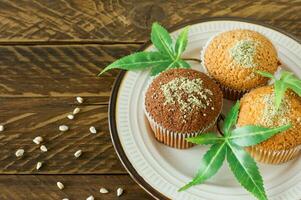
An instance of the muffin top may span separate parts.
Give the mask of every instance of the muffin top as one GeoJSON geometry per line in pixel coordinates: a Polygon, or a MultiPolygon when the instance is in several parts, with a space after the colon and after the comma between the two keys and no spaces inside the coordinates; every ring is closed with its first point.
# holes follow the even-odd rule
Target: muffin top
{"type": "Polygon", "coordinates": [[[301,98],[291,91],[289,90],[287,91],[283,100],[278,110],[275,109],[274,96],[274,91],[273,86],[265,86],[253,90],[245,95],[241,100],[241,106],[237,126],[252,125],[258,125],[266,127],[275,127],[283,125],[291,124],[293,126],[291,128],[283,132],[279,133],[271,138],[257,145],[257,147],[272,150],[286,150],[297,146],[301,144],[301,98]]]}
{"type": "Polygon", "coordinates": [[[264,36],[257,32],[249,30],[233,30],[231,31],[223,32],[214,37],[209,43],[205,50],[203,59],[204,65],[211,76],[222,85],[234,90],[245,91],[267,83],[268,79],[259,75],[254,72],[254,69],[269,72],[273,74],[277,69],[279,64],[280,64],[277,58],[277,53],[272,43],[264,36]]]}
{"type": "Polygon", "coordinates": [[[145,108],[149,115],[162,127],[175,132],[188,133],[194,132],[208,127],[212,123],[213,123],[220,113],[222,106],[222,93],[216,83],[203,73],[190,69],[172,69],[162,73],[153,80],[147,90],[145,98],[145,108]]]}

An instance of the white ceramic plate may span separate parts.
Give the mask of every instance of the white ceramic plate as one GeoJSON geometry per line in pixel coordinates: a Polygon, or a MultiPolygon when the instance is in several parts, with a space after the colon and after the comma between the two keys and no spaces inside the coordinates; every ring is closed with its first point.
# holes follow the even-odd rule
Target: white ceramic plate
{"type": "MultiPolygon", "coordinates": [[[[196,186],[184,192],[176,192],[179,188],[192,179],[198,168],[200,159],[207,149],[207,147],[201,146],[196,146],[190,149],[184,150],[179,150],[168,147],[156,141],[147,122],[143,112],[143,93],[150,79],[148,71],[131,72],[123,72],[118,79],[112,94],[110,109],[110,125],[113,142],[117,152],[121,160],[132,176],[138,183],[156,198],[165,198],[183,200],[194,200],[198,199],[211,200],[241,200],[254,199],[254,197],[244,190],[235,179],[226,162],[215,176],[201,185],[196,186]]],[[[260,32],[270,39],[278,50],[279,57],[285,68],[288,68],[300,77],[301,73],[301,44],[287,35],[275,30],[262,25],[246,22],[230,20],[216,20],[212,21],[205,21],[193,24],[189,30],[189,42],[184,57],[199,58],[200,51],[208,39],[219,32],[237,28],[254,30],[260,32]]],[[[272,165],[258,164],[264,180],[265,186],[269,199],[278,200],[301,200],[301,159],[298,158],[282,165],[272,165]]],[[[197,63],[191,62],[194,69],[201,70],[201,66],[197,63]]],[[[225,108],[224,113],[229,107],[230,101],[225,100],[225,108]]],[[[180,31],[174,31],[171,36],[176,37],[180,31]]],[[[154,48],[150,46],[146,50],[154,48]]]]}

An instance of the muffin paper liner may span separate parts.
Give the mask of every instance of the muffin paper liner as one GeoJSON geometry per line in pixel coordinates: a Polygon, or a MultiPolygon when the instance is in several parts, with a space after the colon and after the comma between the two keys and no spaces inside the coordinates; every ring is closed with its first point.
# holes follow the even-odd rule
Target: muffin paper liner
{"type": "Polygon", "coordinates": [[[295,158],[300,154],[301,150],[301,145],[298,146],[287,150],[266,150],[255,146],[249,147],[246,148],[246,149],[254,159],[260,162],[268,164],[279,164],[284,163],[295,158]]]}
{"type": "Polygon", "coordinates": [[[191,147],[195,145],[194,144],[186,141],[185,139],[190,137],[194,137],[213,127],[218,117],[210,124],[206,127],[197,131],[189,133],[184,133],[172,131],[165,128],[164,128],[156,122],[155,121],[148,112],[144,108],[145,114],[154,133],[156,139],[160,142],[171,147],[181,149],[186,149],[191,147]]]}
{"type": "Polygon", "coordinates": [[[234,101],[239,99],[245,94],[249,92],[251,90],[236,90],[228,88],[216,81],[217,84],[219,85],[221,90],[222,90],[224,98],[231,100],[235,100],[234,101]]]}
{"type": "Polygon", "coordinates": [[[224,99],[225,98],[231,100],[236,100],[240,99],[243,95],[249,92],[251,90],[236,90],[226,87],[222,84],[220,83],[211,76],[208,72],[204,64],[203,63],[203,67],[207,75],[211,77],[213,81],[214,80],[217,83],[222,91],[224,99]]]}

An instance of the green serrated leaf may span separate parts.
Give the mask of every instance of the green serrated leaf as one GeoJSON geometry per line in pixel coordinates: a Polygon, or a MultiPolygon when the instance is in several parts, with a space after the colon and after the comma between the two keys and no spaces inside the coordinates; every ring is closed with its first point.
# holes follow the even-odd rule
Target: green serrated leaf
{"type": "Polygon", "coordinates": [[[156,68],[151,70],[151,75],[156,75],[163,71],[173,68],[190,68],[190,65],[185,61],[180,58],[181,55],[185,49],[187,45],[187,41],[188,27],[184,28],[177,39],[176,43],[174,46],[172,39],[167,30],[157,23],[153,23],[152,27],[151,36],[151,41],[158,51],[159,52],[140,52],[129,55],[119,59],[114,62],[101,71],[99,75],[100,75],[107,71],[111,69],[115,69],[115,68],[127,70],[136,70],[143,69],[149,67],[154,67],[156,68]],[[174,48],[178,51],[176,53],[174,48]]]}
{"type": "Polygon", "coordinates": [[[291,89],[297,94],[300,96],[301,96],[301,80],[294,76],[291,76],[285,80],[285,83],[287,87],[291,89]]]}
{"type": "Polygon", "coordinates": [[[177,58],[179,58],[182,53],[183,53],[186,48],[188,40],[187,38],[188,34],[188,31],[189,27],[187,27],[189,26],[185,27],[178,37],[175,45],[175,51],[177,55],[177,58]]]}
{"type": "Polygon", "coordinates": [[[288,83],[287,82],[287,87],[291,89],[299,96],[301,96],[301,83],[300,85],[296,85],[295,83],[295,85],[288,83]]]}
{"type": "Polygon", "coordinates": [[[169,64],[169,66],[164,70],[172,69],[173,68],[177,68],[178,64],[177,66],[177,61],[174,60],[174,61],[169,64]]]}
{"type": "Polygon", "coordinates": [[[185,139],[189,142],[196,144],[214,144],[222,142],[225,140],[224,137],[220,137],[215,133],[202,133],[202,134],[195,137],[187,138],[185,139]]]}
{"type": "Polygon", "coordinates": [[[151,39],[151,40],[153,44],[157,49],[159,51],[163,54],[168,56],[171,60],[175,60],[176,56],[174,51],[172,47],[172,39],[169,34],[168,31],[156,22],[152,24],[151,39]]]}
{"type": "Polygon", "coordinates": [[[283,81],[281,80],[276,80],[274,84],[274,88],[275,100],[275,104],[276,110],[278,110],[281,104],[283,98],[285,94],[285,92],[287,88],[283,81]]]}
{"type": "Polygon", "coordinates": [[[164,57],[161,53],[157,52],[139,52],[124,57],[112,63],[103,70],[102,71],[99,75],[100,75],[107,71],[111,69],[115,69],[115,68],[127,70],[135,70],[147,68],[152,66],[165,65],[170,63],[171,62],[170,58],[166,57],[164,57]]]}
{"type": "Polygon", "coordinates": [[[238,100],[236,103],[227,114],[224,122],[223,127],[222,129],[225,136],[231,135],[230,134],[229,132],[231,128],[235,123],[236,125],[236,123],[238,116],[240,104],[238,100]]]}
{"type": "Polygon", "coordinates": [[[179,191],[183,191],[197,184],[200,184],[211,177],[215,174],[216,174],[222,165],[225,158],[226,152],[226,144],[224,141],[224,143],[212,145],[211,147],[202,158],[200,166],[197,174],[195,178],[190,182],[181,188],[180,187],[179,191]]]}
{"type": "Polygon", "coordinates": [[[281,75],[279,80],[276,80],[274,76],[271,74],[270,73],[258,70],[255,70],[255,72],[265,77],[267,77],[272,79],[275,81],[274,86],[275,100],[275,104],[276,110],[278,110],[281,104],[281,102],[285,94],[285,92],[287,88],[287,84],[285,84],[286,81],[290,79],[293,75],[293,73],[287,71],[283,71],[282,70],[281,75]]]}
{"type": "Polygon", "coordinates": [[[259,70],[256,70],[254,71],[262,76],[269,78],[274,79],[274,78],[273,74],[271,74],[267,72],[259,70]]]}
{"type": "Polygon", "coordinates": [[[294,74],[291,72],[286,71],[282,71],[281,74],[280,80],[286,81],[287,80],[293,78],[294,74]]]}
{"type": "Polygon", "coordinates": [[[290,81],[295,82],[299,82],[300,84],[301,80],[299,78],[294,75],[290,76],[288,76],[290,77],[286,80],[290,82],[290,81]]]}
{"type": "Polygon", "coordinates": [[[285,80],[286,83],[289,83],[293,85],[297,85],[300,86],[301,84],[301,80],[293,76],[293,77],[290,78],[285,80]]]}
{"type": "Polygon", "coordinates": [[[163,63],[159,65],[153,66],[150,73],[151,76],[155,76],[164,71],[165,71],[165,69],[174,61],[170,61],[170,62],[163,63]]]}
{"type": "Polygon", "coordinates": [[[267,197],[264,188],[263,184],[263,180],[261,176],[255,161],[253,159],[244,149],[228,141],[227,146],[227,160],[229,164],[231,170],[236,178],[242,186],[260,200],[267,200],[267,197]]]}
{"type": "Polygon", "coordinates": [[[286,125],[274,128],[268,128],[257,126],[252,125],[249,125],[241,127],[235,129],[231,132],[231,136],[228,139],[240,146],[246,147],[247,146],[255,145],[266,140],[275,135],[290,128],[292,126],[290,125],[286,125]]]}
{"type": "Polygon", "coordinates": [[[186,60],[179,59],[176,63],[177,67],[180,68],[191,68],[190,64],[185,61],[186,60]]]}

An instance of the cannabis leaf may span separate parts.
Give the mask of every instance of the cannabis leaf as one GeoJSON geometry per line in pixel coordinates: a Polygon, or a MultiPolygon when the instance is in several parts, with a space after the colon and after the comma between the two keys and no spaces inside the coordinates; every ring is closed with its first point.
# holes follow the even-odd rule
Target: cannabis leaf
{"type": "Polygon", "coordinates": [[[180,57],[186,48],[188,40],[188,27],[185,27],[178,37],[174,45],[172,39],[167,30],[162,27],[162,26],[155,22],[152,26],[151,35],[151,41],[158,51],[152,52],[140,52],[129,55],[119,59],[109,65],[98,74],[100,75],[107,71],[112,69],[135,70],[142,70],[147,68],[151,68],[150,76],[154,76],[165,70],[173,68],[190,68],[191,66],[184,60],[180,57]]]}
{"type": "Polygon", "coordinates": [[[157,23],[155,21],[152,26],[151,36],[151,40],[154,45],[162,54],[167,55],[169,56],[171,60],[174,60],[175,56],[174,52],[172,48],[172,39],[166,29],[165,29],[157,23]]]}
{"type": "Polygon", "coordinates": [[[278,110],[284,97],[286,90],[289,89],[293,90],[294,92],[300,96],[301,96],[301,80],[296,77],[293,73],[286,71],[282,71],[279,79],[277,79],[271,74],[267,72],[257,70],[255,72],[263,76],[271,79],[274,80],[274,88],[275,100],[275,104],[276,110],[278,110]]]}
{"type": "Polygon", "coordinates": [[[223,132],[226,136],[229,135],[230,132],[229,131],[234,124],[235,126],[238,117],[239,103],[239,101],[237,101],[235,105],[231,108],[229,113],[227,115],[224,122],[223,127],[223,132]]]}
{"type": "Polygon", "coordinates": [[[255,72],[261,75],[261,76],[269,78],[274,79],[274,76],[271,74],[267,72],[259,70],[255,70],[255,72]]]}
{"type": "Polygon", "coordinates": [[[214,133],[204,133],[198,136],[185,139],[188,141],[197,144],[212,145],[202,158],[199,169],[194,179],[178,190],[183,191],[195,185],[202,183],[217,173],[226,158],[231,170],[238,181],[242,186],[260,200],[268,200],[263,185],[263,181],[255,161],[253,159],[245,150],[244,147],[257,144],[266,140],[280,132],[284,131],[291,127],[291,124],[273,128],[269,128],[251,125],[233,128],[237,120],[240,106],[238,100],[227,115],[223,127],[223,136],[219,136],[214,133]]]}
{"type": "Polygon", "coordinates": [[[176,64],[178,68],[190,68],[191,66],[184,60],[179,60],[176,64]]]}
{"type": "Polygon", "coordinates": [[[164,57],[158,52],[139,52],[128,56],[126,56],[114,62],[105,68],[101,73],[103,73],[111,69],[117,68],[127,70],[135,70],[145,68],[151,66],[156,66],[167,65],[170,63],[170,59],[166,57],[164,57]]]}
{"type": "Polygon", "coordinates": [[[225,143],[220,143],[222,144],[215,144],[211,146],[210,150],[206,152],[206,153],[202,159],[199,169],[196,176],[191,182],[179,189],[179,191],[183,191],[194,185],[199,184],[200,184],[211,177],[215,174],[216,174],[222,165],[225,158],[226,152],[226,147],[225,143]]]}
{"type": "Polygon", "coordinates": [[[214,144],[219,142],[223,142],[225,138],[217,136],[217,134],[213,133],[207,133],[205,134],[194,137],[189,138],[185,139],[189,142],[197,144],[214,144]]]}
{"type": "Polygon", "coordinates": [[[236,178],[243,187],[250,192],[256,197],[261,200],[263,200],[267,199],[263,184],[263,180],[261,176],[255,161],[253,159],[244,149],[234,144],[230,141],[228,142],[227,143],[227,160],[230,168],[236,178]]]}
{"type": "Polygon", "coordinates": [[[187,45],[188,39],[187,40],[188,32],[189,27],[187,27],[189,26],[185,27],[183,31],[182,31],[177,39],[175,46],[175,51],[177,55],[178,59],[179,58],[181,54],[185,51],[187,45]]]}
{"type": "Polygon", "coordinates": [[[236,144],[243,147],[254,145],[255,145],[264,141],[278,133],[286,130],[291,127],[290,123],[289,125],[286,125],[278,127],[272,129],[258,126],[250,125],[245,126],[236,128],[231,132],[231,136],[229,136],[229,139],[236,144]]]}

